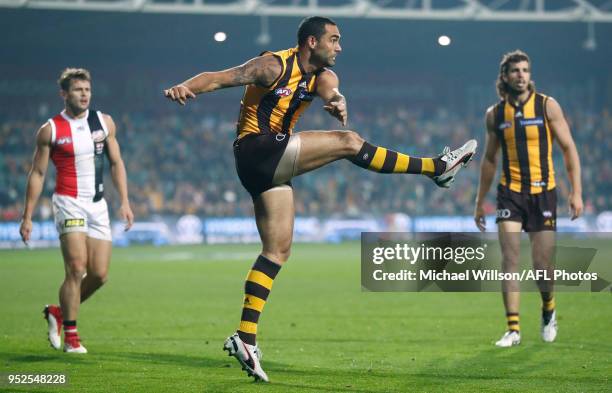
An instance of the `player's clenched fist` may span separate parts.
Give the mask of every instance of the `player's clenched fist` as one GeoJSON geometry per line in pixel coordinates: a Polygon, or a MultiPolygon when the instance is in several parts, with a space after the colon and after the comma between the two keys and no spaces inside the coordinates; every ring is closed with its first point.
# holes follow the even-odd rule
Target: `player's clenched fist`
{"type": "Polygon", "coordinates": [[[192,99],[196,97],[196,96],[189,88],[182,84],[171,87],[171,88],[164,90],[164,95],[171,100],[177,102],[182,105],[186,104],[187,99],[191,98],[192,99]]]}

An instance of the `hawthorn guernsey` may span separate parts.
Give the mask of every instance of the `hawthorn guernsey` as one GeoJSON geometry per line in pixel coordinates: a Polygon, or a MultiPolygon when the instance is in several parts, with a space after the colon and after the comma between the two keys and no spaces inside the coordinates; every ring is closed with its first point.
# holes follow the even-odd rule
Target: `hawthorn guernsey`
{"type": "Polygon", "coordinates": [[[82,200],[92,201],[96,202],[103,197],[103,178],[104,156],[106,149],[105,141],[108,135],[108,130],[102,115],[99,111],[88,110],[86,116],[82,118],[73,118],[66,116],[65,111],[48,120],[52,128],[51,135],[51,158],[56,167],[57,175],[55,194],[68,196],[82,200]]]}

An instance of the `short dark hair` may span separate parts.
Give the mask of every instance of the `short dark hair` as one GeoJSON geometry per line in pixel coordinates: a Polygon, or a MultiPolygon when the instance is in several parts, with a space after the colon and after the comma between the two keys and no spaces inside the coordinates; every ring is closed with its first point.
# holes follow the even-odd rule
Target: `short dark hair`
{"type": "Polygon", "coordinates": [[[59,80],[58,78],[58,83],[61,89],[65,91],[69,90],[72,79],[87,81],[91,82],[91,78],[90,73],[88,70],[81,68],[67,68],[62,71],[59,80]]]}
{"type": "MultiPolygon", "coordinates": [[[[529,56],[522,50],[517,49],[503,55],[500,65],[498,77],[496,83],[497,94],[502,100],[505,99],[509,91],[508,84],[503,80],[502,76],[507,74],[509,65],[525,61],[531,66],[531,62],[529,56]]],[[[531,91],[535,91],[535,83],[531,80],[528,88],[531,91]]]]}
{"type": "Polygon", "coordinates": [[[309,36],[313,36],[319,40],[325,32],[325,25],[332,25],[336,26],[336,23],[331,19],[326,17],[316,16],[311,16],[303,19],[300,24],[297,33],[298,45],[301,46],[305,44],[309,36]]]}

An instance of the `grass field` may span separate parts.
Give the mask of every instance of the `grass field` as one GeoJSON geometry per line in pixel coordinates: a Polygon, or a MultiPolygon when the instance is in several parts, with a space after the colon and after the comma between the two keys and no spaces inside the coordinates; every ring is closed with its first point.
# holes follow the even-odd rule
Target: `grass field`
{"type": "Polygon", "coordinates": [[[260,321],[258,338],[264,353],[263,364],[272,384],[252,383],[234,359],[221,350],[224,339],[236,329],[241,309],[243,280],[258,251],[258,246],[133,247],[114,251],[109,283],[80,309],[79,330],[89,355],[67,355],[48,347],[41,310],[45,303],[57,302],[57,291],[63,275],[59,250],[0,251],[0,372],[67,372],[69,379],[68,386],[19,387],[0,385],[0,391],[65,392],[442,392],[496,391],[501,392],[611,392],[612,306],[610,293],[559,293],[557,297],[560,331],[557,343],[543,344],[539,337],[539,296],[533,292],[523,296],[521,320],[523,342],[518,348],[498,349],[492,344],[503,333],[505,322],[499,293],[367,293],[360,290],[359,244],[338,245],[295,245],[290,262],[281,270],[260,321]]]}

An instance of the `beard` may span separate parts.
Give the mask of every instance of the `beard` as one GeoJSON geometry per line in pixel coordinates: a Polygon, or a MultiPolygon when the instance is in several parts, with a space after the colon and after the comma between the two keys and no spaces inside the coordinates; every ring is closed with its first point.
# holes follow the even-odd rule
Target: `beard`
{"type": "Polygon", "coordinates": [[[315,52],[312,56],[313,60],[315,60],[315,63],[320,65],[319,69],[320,68],[327,67],[333,67],[335,64],[335,60],[333,60],[333,56],[326,56],[315,52]]]}

